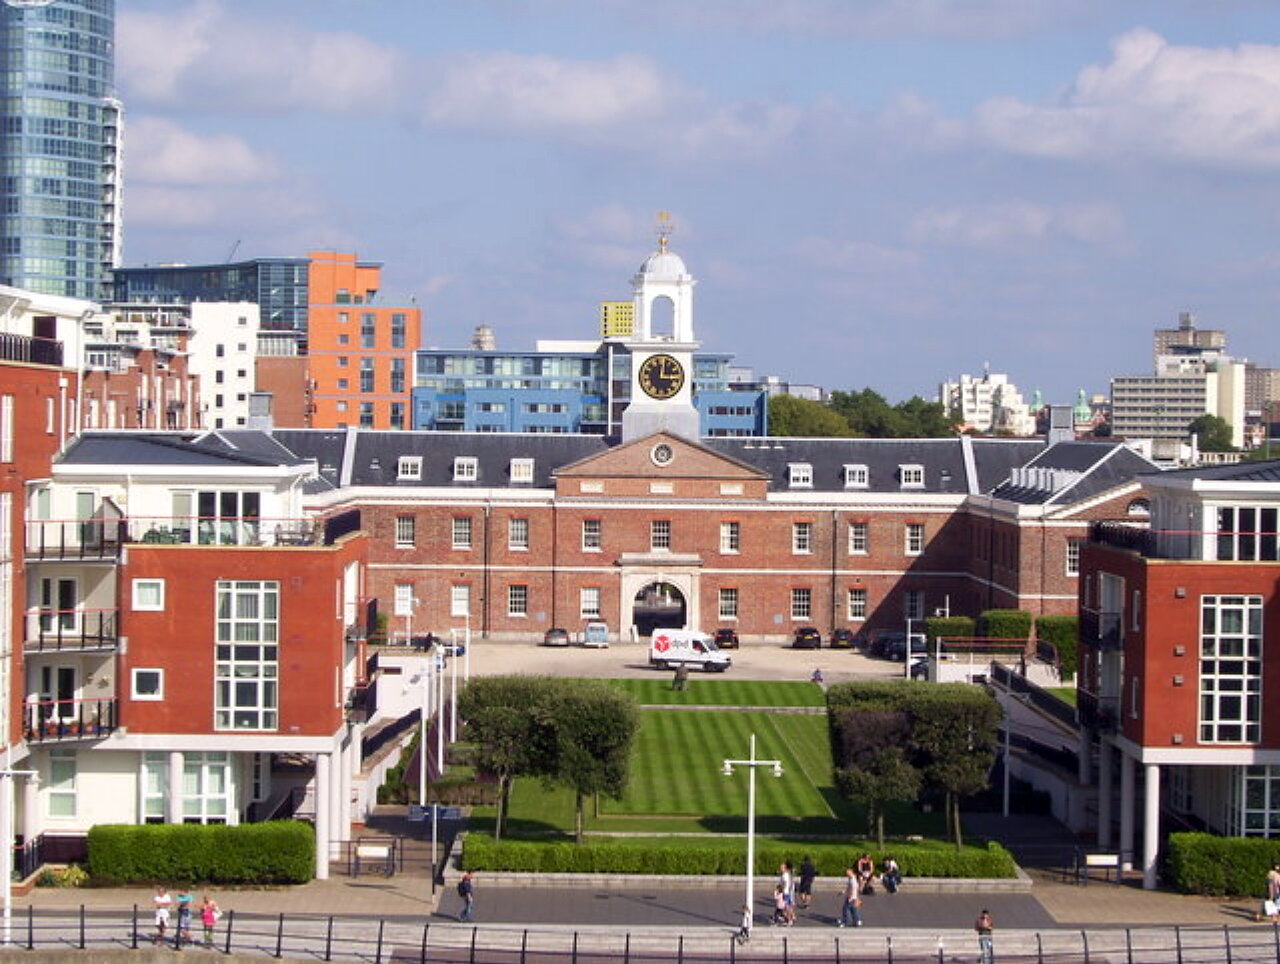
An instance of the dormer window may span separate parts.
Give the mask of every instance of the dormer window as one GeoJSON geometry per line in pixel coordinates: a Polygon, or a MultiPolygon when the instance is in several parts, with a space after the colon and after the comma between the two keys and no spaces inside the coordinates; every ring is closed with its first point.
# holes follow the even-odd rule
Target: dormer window
{"type": "Polygon", "coordinates": [[[397,480],[422,480],[423,460],[422,456],[400,456],[397,465],[397,480]]]}
{"type": "Polygon", "coordinates": [[[460,456],[454,458],[453,467],[453,481],[458,482],[468,482],[475,481],[478,477],[478,458],[468,456],[460,456]]]}
{"type": "Polygon", "coordinates": [[[855,464],[845,464],[844,469],[844,488],[867,488],[869,484],[869,471],[867,465],[855,464]]]}
{"type": "Polygon", "coordinates": [[[917,464],[900,464],[899,471],[900,487],[904,489],[913,488],[923,488],[925,484],[925,477],[924,466],[917,464]]]}
{"type": "Polygon", "coordinates": [[[812,465],[808,463],[788,463],[788,483],[791,488],[811,488],[813,483],[812,465]]]}
{"type": "Polygon", "coordinates": [[[513,458],[510,462],[509,470],[510,482],[518,484],[531,484],[534,480],[534,459],[528,458],[513,458]]]}

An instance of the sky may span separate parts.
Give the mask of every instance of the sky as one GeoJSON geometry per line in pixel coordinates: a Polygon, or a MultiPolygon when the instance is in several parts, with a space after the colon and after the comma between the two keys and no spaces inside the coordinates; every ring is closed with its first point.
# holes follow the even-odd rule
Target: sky
{"type": "Polygon", "coordinates": [[[531,349],[536,338],[592,339],[600,300],[630,300],[632,275],[656,245],[657,212],[671,212],[672,244],[697,280],[694,324],[704,350],[735,353],[737,363],[799,383],[933,397],[941,380],[989,367],[1051,401],[1073,401],[1077,390],[1107,392],[1109,377],[1151,369],[1151,332],[1191,310],[1202,327],[1227,329],[1232,354],[1280,367],[1275,321],[1280,279],[1280,5],[1271,0],[504,0],[117,0],[117,85],[125,106],[125,264],[204,263],[336,248],[383,264],[382,304],[417,303],[424,311],[424,345],[465,348],[476,325],[491,325],[502,349],[531,349]]]}

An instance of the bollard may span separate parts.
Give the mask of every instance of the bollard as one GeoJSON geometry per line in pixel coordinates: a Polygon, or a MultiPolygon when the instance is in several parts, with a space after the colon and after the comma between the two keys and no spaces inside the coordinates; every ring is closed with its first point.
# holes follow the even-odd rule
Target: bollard
{"type": "Polygon", "coordinates": [[[385,920],[380,919],[379,924],[374,964],[381,964],[381,960],[384,941],[385,920]]]}
{"type": "Polygon", "coordinates": [[[274,956],[278,959],[283,958],[283,940],[284,914],[280,913],[278,917],[277,932],[277,939],[276,948],[274,956]]]}
{"type": "Polygon", "coordinates": [[[737,941],[736,937],[730,937],[729,954],[730,964],[736,964],[736,951],[737,941]]]}
{"type": "Polygon", "coordinates": [[[1133,957],[1133,951],[1131,930],[1127,928],[1125,929],[1126,941],[1127,964],[1134,964],[1133,957]]]}
{"type": "Polygon", "coordinates": [[[838,936],[834,940],[834,954],[835,964],[841,964],[840,944],[838,936]]]}
{"type": "Polygon", "coordinates": [[[943,942],[941,935],[937,939],[937,958],[938,964],[945,964],[945,954],[943,942]]]}
{"type": "Polygon", "coordinates": [[[1223,929],[1224,945],[1226,953],[1226,964],[1232,964],[1232,950],[1229,927],[1223,923],[1223,929]]]}
{"type": "Polygon", "coordinates": [[[684,958],[684,937],[682,933],[678,940],[678,949],[677,960],[678,964],[683,964],[684,958]]]}
{"type": "Polygon", "coordinates": [[[1036,933],[1037,951],[1037,964],[1044,964],[1043,945],[1042,937],[1041,933],[1037,931],[1036,933]]]}
{"type": "Polygon", "coordinates": [[[1177,964],[1183,964],[1183,952],[1180,925],[1175,925],[1175,938],[1177,958],[1177,964]]]}
{"type": "Polygon", "coordinates": [[[325,944],[324,960],[327,962],[332,960],[331,952],[332,946],[332,939],[334,920],[333,916],[329,915],[327,925],[325,944]]]}
{"type": "Polygon", "coordinates": [[[521,964],[525,964],[526,960],[528,932],[526,928],[522,934],[520,958],[521,964]]]}
{"type": "Polygon", "coordinates": [[[782,940],[783,958],[783,964],[789,964],[789,950],[787,937],[785,935],[782,940]]]}
{"type": "MultiPolygon", "coordinates": [[[[430,925],[429,921],[424,923],[422,940],[420,950],[420,964],[426,964],[427,959],[428,939],[430,925]]],[[[523,963],[523,954],[522,961],[523,963]]]]}
{"type": "Polygon", "coordinates": [[[886,958],[887,964],[894,964],[893,950],[892,935],[886,935],[886,958]]]}
{"type": "Polygon", "coordinates": [[[85,934],[85,907],[82,903],[79,910],[79,949],[83,951],[86,947],[85,934]]]}
{"type": "Polygon", "coordinates": [[[1087,932],[1082,929],[1081,933],[1083,945],[1084,959],[1084,964],[1089,964],[1090,960],[1089,945],[1087,932]]]}
{"type": "Polygon", "coordinates": [[[225,933],[225,954],[230,955],[232,947],[232,933],[235,916],[235,910],[230,910],[226,912],[227,923],[225,933]]]}
{"type": "Polygon", "coordinates": [[[469,957],[470,964],[475,964],[476,956],[475,954],[478,928],[473,925],[470,943],[469,957]]]}
{"type": "Polygon", "coordinates": [[[624,964],[630,964],[630,942],[631,936],[629,931],[627,931],[624,947],[624,964]]]}
{"type": "Polygon", "coordinates": [[[577,964],[578,946],[578,934],[575,930],[573,934],[573,938],[571,956],[572,964],[577,964]]]}
{"type": "Polygon", "coordinates": [[[27,922],[28,926],[27,929],[28,933],[27,950],[34,950],[34,926],[33,905],[28,905],[27,922]]]}
{"type": "Polygon", "coordinates": [[[135,902],[132,909],[132,930],[131,949],[138,950],[138,932],[139,928],[138,915],[138,906],[135,902]]]}

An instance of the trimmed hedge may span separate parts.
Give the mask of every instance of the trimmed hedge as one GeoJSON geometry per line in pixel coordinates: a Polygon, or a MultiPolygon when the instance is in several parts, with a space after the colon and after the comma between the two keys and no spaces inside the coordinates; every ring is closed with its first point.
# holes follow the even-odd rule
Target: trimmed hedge
{"type": "Polygon", "coordinates": [[[1222,837],[1205,833],[1173,833],[1167,839],[1165,867],[1168,882],[1179,891],[1194,894],[1237,897],[1249,896],[1262,897],[1266,891],[1265,881],[1268,870],[1280,861],[1280,840],[1260,838],[1222,837]]]}
{"type": "MultiPolygon", "coordinates": [[[[465,836],[461,863],[465,870],[488,872],[658,874],[689,876],[726,876],[743,874],[744,843],[737,839],[703,843],[692,837],[679,840],[678,845],[646,844],[637,839],[629,843],[585,843],[508,840],[496,842],[490,836],[472,833],[465,836]]],[[[874,844],[855,840],[842,844],[765,840],[756,842],[755,870],[758,875],[770,875],[787,859],[797,864],[808,853],[822,875],[837,876],[863,852],[871,852],[879,864],[885,855],[893,854],[906,877],[1011,878],[1016,872],[1012,856],[996,842],[959,851],[947,842],[902,842],[878,852],[874,844]]]]}
{"type": "Polygon", "coordinates": [[[930,617],[925,620],[925,633],[931,646],[940,637],[947,638],[972,639],[976,634],[976,624],[973,618],[965,616],[952,616],[948,617],[930,617]]]}
{"type": "Polygon", "coordinates": [[[1078,657],[1079,620],[1077,616],[1067,615],[1042,615],[1035,619],[1035,632],[1038,640],[1053,645],[1057,652],[1061,671],[1064,678],[1074,677],[1078,669],[1078,657]]]}
{"type": "Polygon", "coordinates": [[[309,882],[314,876],[316,857],[314,829],[308,824],[296,821],[277,821],[240,825],[159,824],[151,825],[98,825],[89,830],[87,868],[94,885],[114,885],[156,882],[175,884],[292,884],[309,882]]]}
{"type": "Polygon", "coordinates": [[[1027,611],[1012,609],[992,609],[981,612],[978,622],[980,636],[995,639],[1025,641],[1030,638],[1032,626],[1032,614],[1027,611]]]}

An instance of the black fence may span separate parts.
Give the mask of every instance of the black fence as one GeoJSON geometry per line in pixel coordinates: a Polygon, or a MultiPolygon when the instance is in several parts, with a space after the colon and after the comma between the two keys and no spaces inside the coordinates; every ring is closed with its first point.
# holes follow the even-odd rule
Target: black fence
{"type": "MultiPolygon", "coordinates": [[[[752,938],[742,942],[731,928],[703,928],[684,934],[665,927],[627,933],[614,928],[527,928],[391,919],[283,914],[272,916],[227,912],[207,934],[195,909],[189,931],[178,933],[176,914],[163,934],[157,933],[149,909],[136,906],[130,909],[36,913],[32,907],[14,917],[0,941],[15,949],[48,950],[140,949],[155,946],[204,948],[217,954],[380,964],[639,964],[643,962],[801,964],[811,962],[909,964],[936,964],[975,959],[978,949],[974,934],[960,931],[830,932],[757,928],[752,938]]],[[[994,961],[1003,964],[1275,964],[1280,961],[1280,927],[1269,924],[998,932],[994,941],[994,961]]]]}

